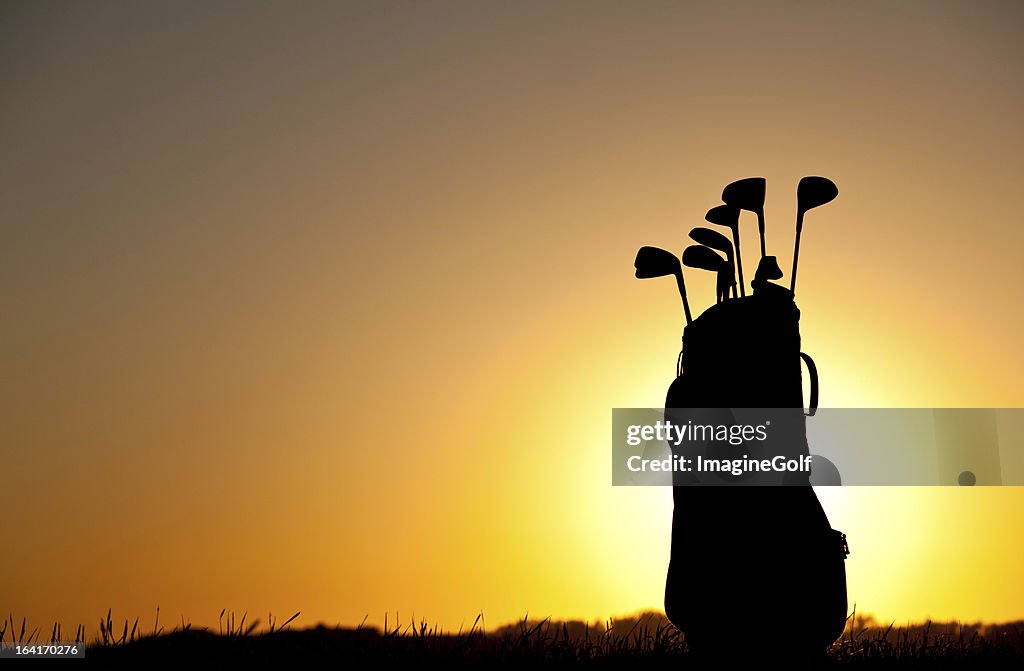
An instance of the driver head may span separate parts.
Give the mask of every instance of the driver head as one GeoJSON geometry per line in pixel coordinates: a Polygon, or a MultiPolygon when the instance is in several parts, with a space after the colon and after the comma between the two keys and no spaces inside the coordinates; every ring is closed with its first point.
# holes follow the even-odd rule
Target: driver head
{"type": "Polygon", "coordinates": [[[762,176],[738,180],[728,185],[723,189],[722,199],[726,204],[741,209],[756,212],[762,211],[764,206],[766,189],[766,180],[762,176]]]}

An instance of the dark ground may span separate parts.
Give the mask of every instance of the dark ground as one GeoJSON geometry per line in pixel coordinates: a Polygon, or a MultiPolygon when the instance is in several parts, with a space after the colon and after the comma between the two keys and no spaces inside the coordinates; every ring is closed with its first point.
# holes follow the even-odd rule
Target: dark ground
{"type": "MultiPolygon", "coordinates": [[[[578,622],[522,622],[485,635],[481,632],[445,633],[412,624],[384,632],[371,628],[348,629],[322,627],[244,635],[190,629],[86,648],[90,665],[210,662],[215,664],[267,662],[284,666],[304,662],[366,665],[437,664],[443,667],[581,666],[585,667],[698,668],[681,635],[659,614],[650,614],[597,628],[578,622]]],[[[1024,623],[991,626],[936,624],[906,627],[877,627],[873,624],[848,630],[811,668],[910,669],[1024,669],[1024,623]]],[[[772,650],[752,650],[754,662],[768,658],[772,650]]],[[[785,640],[785,627],[780,625],[778,637],[785,640]]],[[[710,668],[730,668],[716,661],[710,668]]],[[[742,638],[738,638],[736,649],[742,649],[742,638]]]]}

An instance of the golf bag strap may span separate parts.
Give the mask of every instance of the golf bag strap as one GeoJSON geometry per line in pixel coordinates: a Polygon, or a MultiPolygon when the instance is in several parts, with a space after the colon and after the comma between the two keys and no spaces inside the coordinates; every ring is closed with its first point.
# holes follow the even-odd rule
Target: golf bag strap
{"type": "Polygon", "coordinates": [[[815,415],[818,405],[819,386],[817,368],[812,358],[806,353],[800,352],[800,356],[807,366],[810,379],[810,399],[809,399],[807,416],[811,416],[815,415]]]}

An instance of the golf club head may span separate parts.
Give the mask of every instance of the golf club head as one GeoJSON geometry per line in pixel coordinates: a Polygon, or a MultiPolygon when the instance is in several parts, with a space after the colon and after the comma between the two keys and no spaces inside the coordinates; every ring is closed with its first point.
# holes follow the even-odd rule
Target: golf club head
{"type": "Polygon", "coordinates": [[[688,267],[717,272],[722,269],[728,267],[728,262],[710,248],[700,245],[691,245],[685,249],[682,255],[683,264],[688,267]]]}
{"type": "Polygon", "coordinates": [[[648,246],[643,246],[638,251],[634,262],[635,270],[635,278],[646,279],[674,275],[682,272],[679,260],[674,254],[664,249],[648,246]]]}
{"type": "Polygon", "coordinates": [[[702,227],[698,227],[691,230],[689,234],[691,239],[700,244],[724,253],[727,259],[731,259],[733,255],[733,246],[731,241],[723,235],[713,230],[702,227]]]}
{"type": "Polygon", "coordinates": [[[798,185],[797,195],[798,201],[798,210],[804,212],[828,203],[835,199],[838,194],[838,187],[828,178],[817,176],[806,176],[801,179],[798,185]]]}
{"type": "Polygon", "coordinates": [[[710,209],[705,216],[706,221],[714,224],[728,227],[733,229],[737,229],[740,212],[738,208],[728,205],[720,205],[710,209]]]}
{"type": "Polygon", "coordinates": [[[781,279],[783,274],[775,256],[766,256],[760,260],[758,267],[755,274],[755,281],[767,281],[781,279]]]}
{"type": "Polygon", "coordinates": [[[722,199],[726,204],[739,209],[757,212],[763,211],[766,189],[766,180],[762,177],[752,177],[733,182],[726,186],[722,193],[722,199]]]}

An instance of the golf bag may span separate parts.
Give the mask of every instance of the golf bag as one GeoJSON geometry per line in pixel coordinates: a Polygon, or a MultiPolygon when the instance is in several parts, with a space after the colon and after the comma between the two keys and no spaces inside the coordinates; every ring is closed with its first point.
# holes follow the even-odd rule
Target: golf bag
{"type": "MultiPolygon", "coordinates": [[[[665,608],[668,618],[685,633],[690,647],[696,651],[785,648],[795,654],[810,654],[822,650],[842,633],[847,615],[845,559],[847,553],[845,535],[832,529],[805,473],[783,486],[708,486],[675,484],[670,563],[666,583],[665,608]]],[[[817,375],[811,360],[800,352],[799,311],[789,291],[772,284],[767,290],[712,306],[684,330],[680,374],[670,387],[666,401],[666,417],[684,421],[691,408],[789,408],[798,416],[797,442],[790,453],[807,454],[801,359],[806,361],[811,374],[811,410],[817,406],[817,375]]]]}

